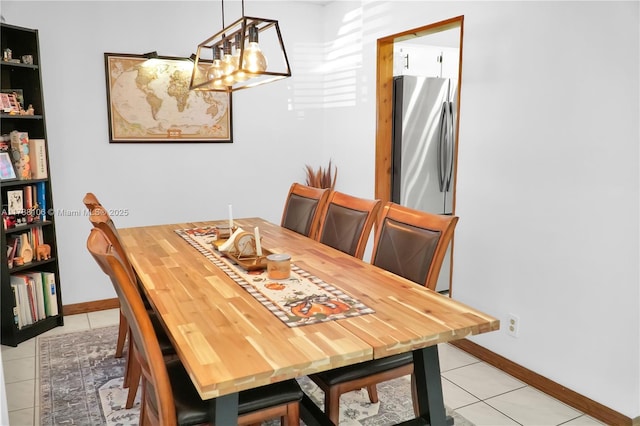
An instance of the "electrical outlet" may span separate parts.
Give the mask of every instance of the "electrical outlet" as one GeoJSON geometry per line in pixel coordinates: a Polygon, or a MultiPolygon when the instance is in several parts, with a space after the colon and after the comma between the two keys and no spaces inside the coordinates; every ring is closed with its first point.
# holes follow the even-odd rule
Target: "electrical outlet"
{"type": "Polygon", "coordinates": [[[508,334],[513,337],[518,337],[519,331],[519,325],[520,321],[518,316],[513,314],[508,314],[507,319],[507,334],[508,334]]]}

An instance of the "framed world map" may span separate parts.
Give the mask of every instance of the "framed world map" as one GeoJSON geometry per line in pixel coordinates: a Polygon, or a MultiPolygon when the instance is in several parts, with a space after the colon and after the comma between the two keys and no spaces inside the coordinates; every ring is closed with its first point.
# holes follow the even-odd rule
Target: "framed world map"
{"type": "Polygon", "coordinates": [[[195,142],[232,142],[232,105],[230,92],[214,92],[189,90],[194,63],[187,58],[163,57],[149,59],[143,55],[104,53],[105,61],[110,143],[152,142],[158,143],[195,142]]]}

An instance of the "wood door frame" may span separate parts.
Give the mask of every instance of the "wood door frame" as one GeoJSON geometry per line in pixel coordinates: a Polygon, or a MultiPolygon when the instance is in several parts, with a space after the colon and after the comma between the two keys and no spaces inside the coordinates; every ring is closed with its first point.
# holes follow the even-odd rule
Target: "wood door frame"
{"type": "MultiPolygon", "coordinates": [[[[453,179],[454,185],[452,205],[452,214],[455,214],[458,159],[460,106],[462,79],[462,62],[464,19],[464,15],[433,23],[422,27],[405,31],[377,39],[376,99],[376,142],[375,165],[375,198],[380,199],[384,203],[391,200],[392,146],[393,98],[393,63],[394,43],[455,28],[460,28],[459,49],[458,86],[458,101],[456,107],[456,117],[455,130],[456,140],[454,154],[454,160],[453,179]]],[[[453,254],[450,264],[450,277],[453,270],[453,254]]],[[[451,253],[453,253],[454,240],[451,239],[451,253]]],[[[450,281],[450,296],[453,290],[450,281]]]]}

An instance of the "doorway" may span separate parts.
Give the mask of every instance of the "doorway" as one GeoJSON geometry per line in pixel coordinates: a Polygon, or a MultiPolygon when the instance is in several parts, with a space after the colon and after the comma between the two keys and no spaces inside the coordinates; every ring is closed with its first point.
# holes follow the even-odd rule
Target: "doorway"
{"type": "MultiPolygon", "coordinates": [[[[451,214],[455,214],[455,191],[457,172],[457,157],[459,142],[458,138],[462,65],[463,23],[464,16],[456,17],[381,38],[377,42],[377,80],[376,85],[377,115],[375,169],[375,197],[385,202],[392,200],[393,141],[394,66],[397,62],[397,48],[399,44],[418,40],[422,43],[431,36],[435,41],[440,33],[458,30],[459,34],[456,105],[455,106],[455,140],[453,158],[453,182],[451,214]]],[[[452,250],[454,242],[453,239],[441,271],[441,278],[448,283],[447,293],[452,296],[451,277],[453,266],[452,250]]]]}

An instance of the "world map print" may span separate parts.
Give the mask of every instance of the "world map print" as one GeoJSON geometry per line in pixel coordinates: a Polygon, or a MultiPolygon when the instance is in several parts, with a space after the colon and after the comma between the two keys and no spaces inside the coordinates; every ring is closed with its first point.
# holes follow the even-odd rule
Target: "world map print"
{"type": "Polygon", "coordinates": [[[230,94],[225,92],[194,91],[189,89],[194,62],[186,59],[148,59],[136,56],[105,54],[108,88],[111,141],[169,141],[231,141],[231,125],[230,94]]]}

